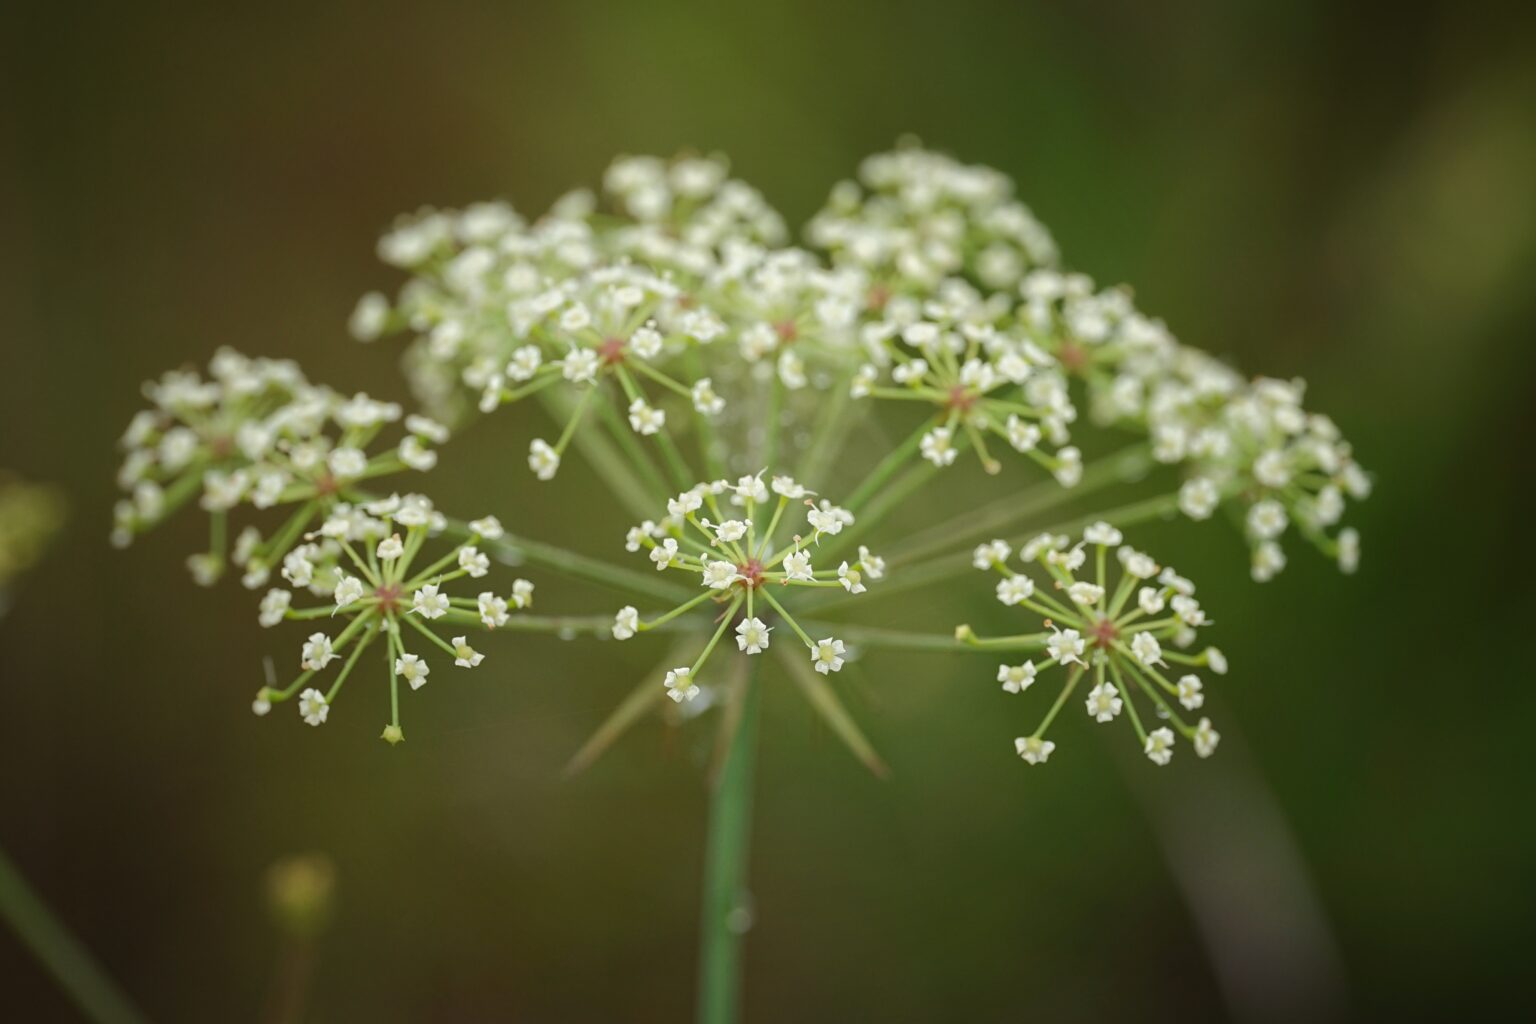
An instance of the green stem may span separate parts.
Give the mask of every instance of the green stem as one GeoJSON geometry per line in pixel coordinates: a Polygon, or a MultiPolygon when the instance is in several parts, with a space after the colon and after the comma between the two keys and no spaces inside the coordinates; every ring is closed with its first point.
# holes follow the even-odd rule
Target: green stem
{"type": "MultiPolygon", "coordinates": [[[[643,632],[655,629],[667,623],[706,600],[716,596],[715,591],[705,590],[695,597],[658,617],[652,621],[639,624],[638,630],[643,632]]],[[[605,624],[611,626],[612,620],[604,620],[605,624]]]]}
{"type": "MultiPolygon", "coordinates": [[[[673,476],[675,486],[681,489],[687,489],[697,482],[695,476],[680,453],[668,432],[664,430],[656,434],[656,440],[663,453],[664,460],[673,476]]],[[[615,374],[626,396],[632,401],[648,402],[646,396],[621,363],[615,367],[615,374]]],[[[663,378],[671,386],[688,396],[689,391],[667,378],[663,378]]]]}
{"type": "Polygon", "coordinates": [[[326,704],[332,703],[342,687],[362,653],[369,645],[378,630],[370,629],[364,637],[358,642],[353,651],[344,664],[336,680],[325,696],[326,704]]]}
{"type": "Polygon", "coordinates": [[[978,638],[969,642],[958,639],[953,635],[919,633],[901,629],[807,620],[802,623],[811,634],[836,636],[850,642],[877,649],[941,651],[946,652],[966,652],[977,649],[996,648],[1021,650],[1041,648],[1047,634],[1034,634],[1023,637],[995,638],[991,641],[978,638]],[[1001,641],[1013,641],[1011,646],[1001,641]],[[1032,648],[1026,642],[1032,642],[1032,648]]]}
{"type": "Polygon", "coordinates": [[[399,645],[398,626],[392,621],[388,621],[387,628],[386,667],[388,671],[390,680],[391,724],[396,730],[400,729],[399,699],[399,678],[394,666],[397,649],[399,645]]]}
{"type": "Polygon", "coordinates": [[[858,513],[862,505],[888,478],[908,460],[917,449],[922,437],[930,428],[930,424],[925,422],[897,447],[891,450],[881,462],[876,465],[843,504],[850,511],[858,513]]]}
{"type": "MultiPolygon", "coordinates": [[[[528,562],[562,571],[572,576],[607,585],[620,590],[642,594],[672,602],[679,601],[691,596],[692,591],[657,578],[655,573],[643,573],[528,538],[507,534],[495,540],[482,540],[481,548],[504,562],[520,554],[528,562]]],[[[472,533],[465,522],[449,519],[445,526],[445,534],[455,537],[467,537],[472,533]]]]}
{"type": "Polygon", "coordinates": [[[775,370],[768,392],[767,408],[763,421],[766,427],[763,449],[759,463],[770,470],[774,468],[778,450],[784,392],[784,387],[781,376],[775,370]]]}
{"type": "Polygon", "coordinates": [[[843,386],[835,390],[831,397],[822,403],[819,416],[810,441],[805,449],[797,474],[801,483],[818,490],[825,482],[823,478],[840,448],[848,419],[847,413],[853,401],[847,387],[843,386]]]}
{"type": "MultiPolygon", "coordinates": [[[[1042,532],[1074,534],[1093,522],[1102,520],[1121,528],[1147,521],[1166,517],[1178,512],[1178,493],[1168,493],[1104,511],[1083,515],[1073,519],[1055,523],[1042,532]]],[[[1029,534],[1013,538],[1014,545],[1023,545],[1036,534],[1029,534]]]]}
{"type": "Polygon", "coordinates": [[[963,625],[956,630],[956,644],[975,649],[988,650],[1037,651],[1044,649],[1045,643],[1052,633],[1039,633],[992,637],[981,637],[974,634],[968,625],[963,625]]]}
{"type": "MultiPolygon", "coordinates": [[[[637,518],[643,518],[653,513],[655,502],[635,476],[630,465],[608,442],[602,434],[589,430],[576,433],[574,444],[613,493],[637,518]]],[[[552,416],[570,415],[575,405],[563,389],[541,392],[540,397],[552,416]]]]}
{"type": "Polygon", "coordinates": [[[644,484],[650,491],[653,503],[662,503],[674,493],[633,431],[615,408],[612,402],[605,401],[599,405],[599,414],[607,430],[628,458],[631,467],[641,475],[644,484]]]}
{"type": "Polygon", "coordinates": [[[778,614],[791,628],[808,648],[815,649],[815,643],[800,625],[796,622],[773,596],[769,589],[763,588],[761,592],[762,596],[775,610],[778,614]]]}
{"type": "Polygon", "coordinates": [[[742,919],[750,912],[746,887],[754,767],[757,747],[759,693],[754,662],[741,695],[742,707],[737,725],[711,798],[705,856],[700,945],[697,1021],[701,1024],[732,1024],[739,1019],[742,937],[748,923],[742,919]]]}
{"type": "Polygon", "coordinates": [[[724,632],[729,628],[737,610],[743,599],[738,595],[721,616],[718,627],[692,666],[691,675],[696,680],[699,672],[717,645],[724,632]]]}
{"type": "Polygon", "coordinates": [[[1109,670],[1122,699],[1123,706],[1130,718],[1140,741],[1144,745],[1147,740],[1147,733],[1142,723],[1131,696],[1130,690],[1125,683],[1117,660],[1111,659],[1108,664],[1109,670]]]}
{"type": "MultiPolygon", "coordinates": [[[[864,601],[879,597],[888,597],[972,571],[970,559],[958,551],[909,566],[903,565],[878,587],[861,596],[864,601]]],[[[1178,494],[1167,494],[1106,511],[1054,524],[1046,529],[1034,532],[1072,533],[1093,522],[1101,519],[1121,527],[1170,515],[1178,509],[1178,494]]],[[[807,609],[819,608],[836,600],[838,595],[830,594],[824,598],[819,595],[811,596],[803,606],[807,609]]],[[[1034,533],[1010,539],[1014,546],[1022,544],[1033,537],[1034,533]]]]}
{"type": "Polygon", "coordinates": [[[31,889],[13,863],[0,851],[0,916],[14,928],[18,936],[71,998],[86,1018],[99,1024],[140,1024],[144,1019],[92,957],[88,950],[64,927],[31,889]]]}
{"type": "Polygon", "coordinates": [[[224,563],[226,548],[227,526],[227,513],[222,510],[210,513],[210,554],[216,558],[221,567],[224,563]]]}
{"type": "Polygon", "coordinates": [[[258,548],[260,561],[272,564],[290,549],[314,514],[316,503],[309,501],[300,506],[274,535],[258,548]]]}
{"type": "Polygon", "coordinates": [[[135,528],[138,533],[156,524],[163,522],[201,491],[206,471],[210,468],[206,463],[195,463],[185,470],[182,475],[164,487],[160,514],[149,523],[140,523],[135,528]]]}
{"type": "Polygon", "coordinates": [[[457,655],[456,650],[433,631],[415,618],[407,615],[400,617],[402,621],[413,628],[446,653],[456,659],[457,655]]]}
{"type": "Polygon", "coordinates": [[[830,558],[850,548],[854,541],[863,537],[912,494],[933,478],[938,471],[937,467],[925,461],[912,466],[907,471],[869,501],[868,507],[861,512],[852,526],[846,528],[821,549],[823,558],[830,558]]]}
{"type": "Polygon", "coordinates": [[[1080,666],[1074,668],[1063,688],[1042,722],[1033,735],[1037,739],[1042,737],[1069,698],[1083,674],[1084,669],[1080,666]]]}
{"type": "Polygon", "coordinates": [[[946,551],[1007,527],[1019,521],[1117,483],[1128,482],[1145,475],[1151,464],[1146,444],[1137,444],[1087,466],[1080,484],[1073,488],[1063,488],[1052,479],[1020,493],[1016,492],[987,505],[966,511],[950,521],[929,528],[919,533],[890,558],[892,565],[909,563],[940,551],[946,551]]]}
{"type": "Polygon", "coordinates": [[[284,613],[284,618],[289,621],[303,621],[331,617],[337,613],[337,605],[325,605],[303,609],[291,609],[284,613]]]}
{"type": "Polygon", "coordinates": [[[658,444],[662,451],[664,460],[673,476],[675,482],[680,491],[694,486],[698,481],[696,475],[693,471],[669,434],[663,430],[657,436],[658,444]]]}
{"type": "MultiPolygon", "coordinates": [[[[698,409],[692,401],[691,389],[688,396],[689,406],[693,411],[694,420],[698,433],[699,443],[707,470],[712,478],[725,478],[726,469],[717,430],[710,417],[698,409]]],[[[708,375],[704,372],[704,365],[696,347],[689,346],[686,356],[688,371],[693,380],[696,381],[708,375]]]]}

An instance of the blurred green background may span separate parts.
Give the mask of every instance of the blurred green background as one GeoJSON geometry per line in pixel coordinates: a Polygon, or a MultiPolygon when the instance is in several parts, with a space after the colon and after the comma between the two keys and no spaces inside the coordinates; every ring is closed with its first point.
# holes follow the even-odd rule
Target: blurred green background
{"type": "MultiPolygon", "coordinates": [[[[1023,768],[1009,748],[1022,712],[998,704],[988,658],[871,658],[849,696],[895,773],[872,780],[789,692],[768,692],[752,868],[758,913],[746,956],[750,1020],[911,1021],[1471,1018],[1528,986],[1533,910],[1531,579],[1532,328],[1536,326],[1536,25],[1469,4],[1201,3],[969,4],[463,5],[25,5],[10,8],[0,46],[0,466],[63,486],[73,507],[65,533],[0,624],[0,843],[156,1021],[257,1021],[279,954],[262,893],[265,868],[286,854],[324,851],[337,868],[336,913],[318,951],[312,1021],[681,1020],[691,1012],[707,732],[647,724],[581,778],[561,781],[562,762],[661,649],[510,638],[489,649],[496,665],[410,700],[407,745],[389,750],[364,691],[321,732],[247,710],[266,655],[288,659],[297,636],[258,631],[249,594],[193,588],[179,562],[203,537],[194,515],[118,554],[106,545],[117,439],[145,379],[223,346],[301,358],[315,380],[404,399],[392,349],[349,343],[343,325],[358,293],[397,282],[371,255],[375,236],[400,210],[502,196],[531,213],[623,152],[722,151],[797,224],[866,155],[904,134],[1012,174],[1075,268],[1124,282],[1181,337],[1259,372],[1310,379],[1309,403],[1334,415],[1379,483],[1359,514],[1366,559],[1353,579],[1301,550],[1273,585],[1247,582],[1239,539],[1218,529],[1148,528],[1140,542],[1198,580],[1235,671],[1219,688],[1222,756],[1151,770],[1123,736],[1068,719],[1049,770],[1023,768]]],[[[497,512],[517,530],[617,555],[617,514],[588,475],[535,494],[522,462],[527,427],[511,413],[444,458],[432,494],[452,510],[497,512]]],[[[8,934],[0,933],[0,1018],[66,1022],[74,1012],[8,934]]],[[[974,588],[971,598],[886,603],[872,619],[941,628],[996,612],[974,588]]],[[[544,610],[605,610],[615,601],[541,576],[544,610]]]]}

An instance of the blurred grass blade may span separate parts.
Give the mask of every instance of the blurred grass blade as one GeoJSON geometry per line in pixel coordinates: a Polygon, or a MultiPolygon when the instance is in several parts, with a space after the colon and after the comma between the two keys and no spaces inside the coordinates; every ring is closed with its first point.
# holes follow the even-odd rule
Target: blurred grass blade
{"type": "Polygon", "coordinates": [[[73,1000],[86,1019],[101,1024],[141,1024],[144,1020],[86,948],[53,914],[28,885],[17,868],[0,851],[0,917],[14,928],[18,937],[73,1000]]]}
{"type": "Polygon", "coordinates": [[[818,673],[797,647],[792,653],[788,648],[776,646],[780,659],[805,694],[810,704],[849,748],[856,757],[878,777],[885,778],[889,773],[888,767],[874,749],[831,686],[828,678],[818,673]]]}
{"type": "Polygon", "coordinates": [[[665,656],[641,681],[609,715],[570,760],[563,770],[563,775],[568,778],[586,769],[633,724],[666,694],[664,683],[666,672],[677,664],[689,651],[702,645],[703,639],[691,635],[674,644],[665,656]]]}

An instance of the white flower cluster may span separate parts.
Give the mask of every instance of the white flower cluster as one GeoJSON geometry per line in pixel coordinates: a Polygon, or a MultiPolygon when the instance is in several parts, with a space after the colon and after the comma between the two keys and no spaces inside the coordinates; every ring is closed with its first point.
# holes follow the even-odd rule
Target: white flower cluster
{"type": "Polygon", "coordinates": [[[987,472],[997,473],[1001,466],[989,451],[987,437],[994,435],[1010,448],[1030,457],[1051,472],[1063,486],[1075,486],[1081,475],[1081,457],[1077,448],[1066,446],[1069,426],[1078,416],[1055,358],[1020,332],[998,328],[997,302],[988,301],[962,280],[948,280],[924,303],[902,295],[887,301],[880,320],[867,324],[860,333],[867,358],[851,379],[850,392],[855,398],[870,397],[923,403],[936,409],[932,426],[920,436],[920,455],[938,467],[952,465],[965,443],[975,450],[987,472]],[[1046,443],[1058,447],[1054,454],[1045,450],[1046,443]]]}
{"type": "Polygon", "coordinates": [[[1190,670],[1171,681],[1170,662],[1185,668],[1204,667],[1224,675],[1227,661],[1218,649],[1209,647],[1196,656],[1182,651],[1195,643],[1197,629],[1210,624],[1189,581],[1123,542],[1122,532],[1102,521],[1089,527],[1074,546],[1067,537],[1044,534],[1027,543],[1018,554],[1042,570],[1041,581],[1008,568],[1011,547],[1000,539],[977,547],[972,561],[979,568],[1000,573],[996,598],[1006,606],[1025,608],[1041,616],[1048,632],[993,639],[978,638],[966,625],[957,630],[957,638],[978,647],[1039,652],[1041,658],[1000,666],[997,678],[1006,692],[1020,695],[1031,688],[1042,669],[1060,665],[1068,675],[1054,703],[1035,732],[1016,740],[1017,753],[1029,764],[1044,763],[1056,746],[1044,734],[1083,676],[1092,675],[1094,684],[1086,696],[1086,710],[1098,723],[1109,722],[1126,710],[1149,760],[1165,766],[1172,756],[1176,732],[1192,742],[1201,758],[1213,753],[1220,738],[1207,717],[1190,726],[1172,707],[1173,700],[1193,712],[1204,703],[1203,682],[1190,670]],[[1155,716],[1172,724],[1147,730],[1132,698],[1137,692],[1152,703],[1155,716]],[[1110,552],[1118,566],[1118,582],[1110,579],[1110,552]]]}
{"type": "Polygon", "coordinates": [[[712,259],[710,254],[734,243],[748,242],[768,246],[782,245],[789,235],[783,219],[754,187],[730,177],[728,163],[721,157],[684,156],[673,161],[643,155],[618,157],[604,173],[604,191],[619,209],[638,223],[620,233],[620,248],[648,261],[699,273],[712,259]]]}
{"type": "MultiPolygon", "coordinates": [[[[1100,288],[1089,277],[1062,269],[1055,243],[1001,174],[910,145],[870,157],[806,228],[808,249],[791,246],[783,220],[723,159],[649,156],[616,159],[603,176],[601,190],[568,193],[536,220],[499,201],[404,216],[378,243],[379,258],[408,275],[394,299],[372,292],[355,307],[352,334],[371,342],[385,334],[407,334],[406,372],[429,417],[310,384],[292,363],[218,352],[206,376],[178,371],[149,386],[151,407],[129,427],[114,540],[121,543],[194,498],[210,513],[212,549],[189,560],[198,579],[209,583],[233,563],[249,588],[263,588],[262,624],[345,614],[341,635],[313,634],[302,655],[304,677],[287,690],[263,689],[257,710],[297,693],[310,723],[322,722],[352,660],[376,636],[386,636],[395,683],[425,681],[426,662],[403,647],[403,629],[422,632],[461,665],[479,664],[465,637],[439,637],[427,623],[501,628],[532,585],[520,580],[509,596],[450,597],[437,588],[460,576],[484,576],[490,560],[473,539],[425,569],[412,568],[422,544],[445,524],[425,497],[377,500],[365,485],[391,472],[428,469],[456,423],[532,398],[559,423],[558,433],[528,439],[527,469],[553,481],[574,441],[623,503],[642,515],[674,488],[708,477],[667,502],[667,515],[629,530],[628,550],[645,551],[657,570],[698,574],[699,593],[646,622],[625,605],[610,626],[619,640],[689,615],[714,632],[693,663],[667,672],[666,691],[681,704],[701,694],[701,670],[728,630],[745,655],[763,654],[788,627],[822,675],[838,671],[850,655],[819,625],[804,630],[784,604],[791,587],[863,594],[886,564],[863,547],[851,548],[940,468],[954,466],[968,448],[991,474],[1011,449],[1079,500],[1163,466],[1164,494],[1134,506],[1124,516],[1167,515],[1176,507],[1197,521],[1227,506],[1251,543],[1251,575],[1270,580],[1286,563],[1280,539],[1293,529],[1353,572],[1359,537],[1341,524],[1348,500],[1365,498],[1371,486],[1333,422],[1303,407],[1304,385],[1243,376],[1137,309],[1127,288],[1100,288]],[[818,498],[791,477],[740,472],[805,453],[803,479],[827,473],[842,439],[875,404],[921,413],[912,430],[849,489],[846,509],[818,498]],[[268,537],[252,526],[228,542],[227,512],[285,505],[288,517],[268,537]],[[1118,432],[1135,438],[1122,452],[1091,465],[1077,445],[1118,432]],[[329,694],[300,683],[336,659],[349,658],[329,694]],[[788,540],[774,541],[791,505],[804,505],[805,522],[788,540]],[[331,597],[319,608],[294,609],[295,591],[331,597]]],[[[1168,663],[1224,670],[1219,652],[1182,653],[1205,622],[1191,585],[1122,542],[1119,531],[1097,523],[1078,544],[1044,535],[1024,548],[1046,577],[1040,581],[1007,569],[1008,545],[994,541],[976,551],[977,567],[1001,570],[998,598],[1046,619],[1044,632],[983,640],[961,627],[966,644],[1032,653],[1032,660],[1002,666],[998,681],[1010,692],[1024,692],[1044,667],[1062,665],[1068,678],[1056,703],[1033,735],[1017,744],[1025,759],[1043,761],[1053,748],[1044,731],[1083,675],[1094,675],[1087,710],[1100,722],[1129,713],[1149,757],[1166,764],[1177,733],[1208,755],[1217,742],[1207,720],[1185,725],[1169,703],[1193,712],[1203,700],[1199,678],[1168,663]],[[1169,725],[1143,730],[1131,691],[1140,691],[1169,725]]],[[[1010,497],[969,527],[937,524],[911,548],[944,559],[943,554],[1011,522],[1010,497]]],[[[543,564],[606,580],[591,559],[538,544],[543,564]]],[[[675,600],[676,585],[630,570],[621,586],[675,600]]],[[[1019,503],[1019,519],[1070,499],[1051,484],[1019,503]]],[[[522,617],[525,628],[562,629],[579,620],[522,617]]],[[[492,519],[471,525],[482,541],[501,531],[492,519]]],[[[799,599],[801,615],[824,602],[813,594],[799,599]]]]}
{"type": "MultiPolygon", "coordinates": [[[[669,165],[653,157],[627,157],[614,162],[605,176],[605,190],[620,214],[603,215],[590,192],[572,192],[531,225],[504,203],[477,204],[460,211],[423,211],[400,222],[380,243],[381,258],[412,273],[394,304],[376,292],[363,297],[352,316],[352,333],[364,341],[401,328],[420,336],[407,361],[414,387],[427,405],[449,420],[460,419],[467,398],[483,413],[562,383],[577,388],[584,404],[592,388],[619,402],[637,434],[655,435],[667,421],[660,400],[712,418],[725,408],[695,351],[727,332],[725,321],[709,304],[708,281],[727,263],[726,249],[734,266],[754,260],[762,245],[778,245],[785,236],[782,220],[751,187],[728,178],[722,160],[689,157],[669,165]]],[[[554,445],[540,439],[530,449],[530,466],[543,480],[553,477],[583,403],[554,445]]]]}
{"type": "Polygon", "coordinates": [[[1191,519],[1208,520],[1223,501],[1234,500],[1247,507],[1247,534],[1253,548],[1253,578],[1266,581],[1283,569],[1286,559],[1276,539],[1292,520],[1310,541],[1352,573],[1358,560],[1358,534],[1349,528],[1330,535],[1343,516],[1347,499],[1361,500],[1370,494],[1370,479],[1354,460],[1351,448],[1330,418],[1303,409],[1304,382],[1259,378],[1250,382],[1209,354],[1178,342],[1163,323],[1137,312],[1125,288],[1097,291],[1087,276],[1046,270],[1029,273],[1020,286],[1024,301],[1014,313],[1018,329],[1053,356],[1064,370],[1083,381],[1094,420],[1146,435],[1156,461],[1181,467],[1185,473],[1178,504],[1191,519]]]}
{"type": "Polygon", "coordinates": [[[1211,494],[1233,494],[1246,506],[1245,531],[1252,551],[1251,570],[1254,579],[1263,582],[1273,578],[1287,563],[1278,539],[1293,525],[1308,541],[1335,559],[1344,573],[1354,573],[1359,561],[1359,534],[1352,528],[1338,528],[1349,499],[1364,500],[1371,491],[1371,479],[1352,458],[1352,450],[1329,417],[1304,411],[1301,402],[1305,385],[1262,377],[1223,408],[1219,425],[1211,429],[1223,440],[1189,463],[1192,474],[1180,490],[1180,506],[1187,515],[1199,519],[1211,514],[1211,494]]]}
{"type": "Polygon", "coordinates": [[[679,703],[699,696],[698,673],[728,626],[734,629],[739,650],[753,656],[769,649],[773,627],[759,617],[759,600],[806,645],[814,669],[825,675],[842,669],[846,646],[834,636],[815,640],[797,623],[775,592],[787,597],[786,588],[828,588],[859,595],[885,574],[885,562],[861,545],[856,561],[842,560],[835,569],[817,569],[811,559],[821,538],[835,536],[855,521],[852,514],[826,500],[815,502],[814,495],[789,476],[774,476],[768,484],[761,473],[740,477],[734,485],[725,479],[699,484],[668,501],[666,517],[630,528],[625,544],[630,551],[645,550],[657,571],[674,570],[698,575],[702,590],[697,596],[645,623],[634,606],[625,606],[616,616],[611,633],[621,641],[660,626],[698,607],[720,623],[708,644],[693,664],[668,671],[665,683],[670,696],[679,703]],[[796,503],[806,507],[806,533],[794,533],[787,542],[775,546],[774,538],[788,509],[796,503]]]}
{"type": "Polygon", "coordinates": [[[574,400],[551,408],[565,423],[557,439],[533,438],[526,461],[543,481],[556,476],[572,434],[598,390],[604,418],[645,436],[688,434],[694,420],[718,420],[729,404],[724,386],[760,389],[769,369],[776,389],[831,391],[927,406],[931,416],[912,438],[912,453],[944,468],[970,447],[989,473],[1002,468],[988,442],[1021,452],[1069,488],[1081,480],[1085,458],[1068,434],[1082,407],[1098,422],[1142,434],[1156,460],[1182,471],[1181,507],[1194,518],[1208,518],[1224,500],[1261,508],[1249,525],[1255,578],[1270,579],[1285,563],[1267,502],[1278,502],[1302,533],[1349,571],[1358,557],[1358,534],[1335,532],[1346,498],[1365,496],[1370,484],[1330,421],[1300,409],[1301,384],[1246,379],[1210,355],[1180,343],[1162,323],[1136,310],[1128,288],[1099,289],[1088,276],[1059,270],[1057,248],[1002,173],[908,145],[865,160],[858,183],[843,182],[806,232],[821,254],[787,246],[781,218],[717,158],[621,157],[603,175],[608,214],[591,192],[573,192],[531,224],[500,203],[421,213],[400,223],[379,245],[383,258],[413,273],[394,306],[377,294],[363,298],[353,328],[364,339],[398,327],[419,335],[409,363],[423,400],[451,419],[468,399],[483,410],[565,383],[579,390],[574,400]]]}
{"type": "Polygon", "coordinates": [[[1075,412],[1048,354],[993,326],[999,311],[957,277],[929,294],[895,294],[867,268],[851,261],[828,268],[816,254],[783,245],[782,223],[751,188],[725,178],[721,162],[627,157],[611,165],[604,182],[620,216],[600,217],[592,195],[574,192],[531,225],[504,204],[482,204],[459,211],[425,211],[403,221],[379,244],[382,258],[413,273],[394,305],[377,293],[363,297],[353,317],[353,333],[366,340],[400,327],[419,335],[408,361],[419,396],[443,417],[456,422],[470,400],[482,412],[566,382],[580,391],[558,439],[530,442],[528,465],[541,480],[553,479],[594,389],[619,406],[634,432],[649,436],[665,430],[670,416],[717,418],[727,408],[715,382],[741,379],[745,370],[770,365],[778,385],[792,392],[809,387],[925,401],[937,408],[924,453],[944,465],[963,444],[974,443],[989,470],[997,470],[982,436],[993,433],[1071,483],[1078,470],[1075,448],[1053,456],[1040,447],[1042,437],[1060,446],[1075,412]],[[887,371],[901,387],[874,387],[887,371]]]}
{"type": "MultiPolygon", "coordinates": [[[[859,360],[858,331],[865,317],[870,314],[868,277],[856,270],[827,269],[815,254],[796,248],[770,249],[753,245],[733,245],[724,252],[722,261],[698,286],[706,302],[724,314],[736,352],[747,367],[771,366],[780,385],[792,392],[812,386],[823,390],[850,373],[859,360]]],[[[720,367],[717,358],[715,374],[728,375],[730,367],[720,367]]]]}
{"type": "Polygon", "coordinates": [[[400,405],[359,394],[348,397],[307,381],[292,361],[249,358],[224,348],[211,359],[207,378],[193,371],[174,371],[145,386],[152,407],[135,415],[120,443],[125,454],[117,484],[130,495],[117,503],[112,541],[120,547],[195,498],[214,521],[212,549],[188,559],[195,578],[206,586],[218,578],[226,565],[225,522],[228,511],[244,505],[260,510],[280,506],[294,507],[287,524],[265,541],[249,529],[237,543],[234,562],[244,569],[247,587],[260,587],[306,529],[339,503],[354,498],[363,482],[407,470],[425,471],[437,464],[434,446],[448,440],[447,429],[425,416],[404,415],[400,405]],[[400,440],[379,445],[380,432],[404,419],[400,440]]]}
{"type": "Polygon", "coordinates": [[[451,596],[442,588],[458,578],[482,579],[490,573],[490,557],[477,545],[499,539],[505,532],[494,516],[472,522],[468,538],[428,565],[418,565],[423,547],[445,527],[444,517],[423,495],[394,496],[357,506],[337,505],[316,533],[287,557],[282,573],[291,586],[327,596],[329,603],[306,608],[294,608],[292,590],[273,587],[262,599],[259,618],[265,628],[290,620],[329,620],[341,615],[347,624],[335,637],[324,631],[312,632],[301,646],[300,673],[287,688],[262,687],[251,705],[256,715],[267,715],[273,704],[297,697],[301,717],[311,726],[321,725],[363,651],[381,636],[388,647],[392,718],[382,737],[393,744],[402,741],[398,687],[402,680],[414,691],[426,684],[432,668],[425,658],[407,650],[406,638],[418,634],[462,668],[478,667],[485,657],[468,642],[468,630],[506,627],[512,612],[532,604],[533,583],[518,578],[507,598],[487,589],[474,598],[451,596]],[[327,690],[309,684],[334,661],[344,662],[327,690]]]}
{"type": "Polygon", "coordinates": [[[864,268],[886,287],[895,290],[925,290],[947,278],[964,274],[995,290],[1011,289],[1030,268],[1055,265],[1059,254],[1050,233],[1014,195],[1014,186],[1007,176],[989,167],[964,165],[947,156],[911,145],[868,157],[860,168],[859,181],[842,181],[833,190],[827,206],[807,225],[807,236],[813,245],[829,251],[836,262],[864,268]]]}

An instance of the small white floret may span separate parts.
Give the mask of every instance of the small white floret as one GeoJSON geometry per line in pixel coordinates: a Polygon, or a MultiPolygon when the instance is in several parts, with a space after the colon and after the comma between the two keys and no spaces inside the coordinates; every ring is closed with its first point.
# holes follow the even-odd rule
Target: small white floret
{"type": "Polygon", "coordinates": [[[664,682],[668,696],[677,703],[693,700],[699,693],[699,687],[693,683],[691,667],[680,667],[667,672],[664,682]]]}
{"type": "Polygon", "coordinates": [[[413,691],[418,689],[425,684],[430,673],[430,666],[416,654],[405,654],[396,658],[394,665],[395,673],[407,681],[413,691]]]}
{"type": "Polygon", "coordinates": [[[753,617],[742,621],[735,627],[739,649],[750,655],[757,654],[769,647],[771,627],[766,626],[760,618],[753,617]]]}
{"type": "Polygon", "coordinates": [[[1170,762],[1173,755],[1173,747],[1175,739],[1173,732],[1168,727],[1161,727],[1151,732],[1147,737],[1144,747],[1144,753],[1154,764],[1165,766],[1170,762]]]}
{"type": "Polygon", "coordinates": [[[1033,737],[1020,737],[1015,740],[1017,754],[1029,765],[1045,764],[1055,748],[1054,742],[1033,737]]]}
{"type": "Polygon", "coordinates": [[[811,655],[814,667],[821,674],[840,671],[844,663],[845,646],[841,640],[830,637],[816,642],[812,649],[811,655]]]}
{"type": "Polygon", "coordinates": [[[320,671],[332,661],[339,657],[334,651],[331,639],[324,633],[316,632],[303,644],[301,656],[301,668],[308,671],[320,671]]]}
{"type": "Polygon", "coordinates": [[[1132,655],[1144,666],[1164,665],[1161,646],[1156,637],[1146,631],[1137,634],[1132,638],[1131,645],[1132,655]]]}
{"type": "Polygon", "coordinates": [[[329,711],[329,705],[324,694],[320,690],[313,688],[308,688],[300,694],[298,709],[304,721],[311,726],[318,726],[324,723],[327,719],[329,711]]]}
{"type": "Polygon", "coordinates": [[[427,584],[415,591],[413,595],[413,610],[425,618],[431,620],[439,618],[449,610],[450,604],[448,596],[439,592],[437,584],[427,584]]]}
{"type": "Polygon", "coordinates": [[[1061,664],[1075,663],[1080,665],[1084,664],[1081,657],[1085,649],[1085,642],[1079,631],[1072,629],[1056,630],[1046,641],[1046,650],[1050,657],[1061,664]]]}
{"type": "Polygon", "coordinates": [[[1201,707],[1204,702],[1203,686],[1200,679],[1191,673],[1181,677],[1177,682],[1178,699],[1187,710],[1195,710],[1201,707]]]}
{"type": "Polygon", "coordinates": [[[1016,666],[1001,665],[998,670],[997,679],[1004,691],[1015,694],[1022,693],[1030,687],[1035,680],[1037,672],[1035,665],[1029,661],[1016,666]]]}
{"type": "Polygon", "coordinates": [[[1116,688],[1108,683],[1100,683],[1091,689],[1085,702],[1088,714],[1094,717],[1096,722],[1103,723],[1113,720],[1122,710],[1123,702],[1116,688]]]}
{"type": "Polygon", "coordinates": [[[453,637],[451,642],[455,655],[455,665],[459,667],[472,668],[477,666],[483,661],[484,655],[474,650],[467,642],[467,637],[463,636],[453,637]]]}

